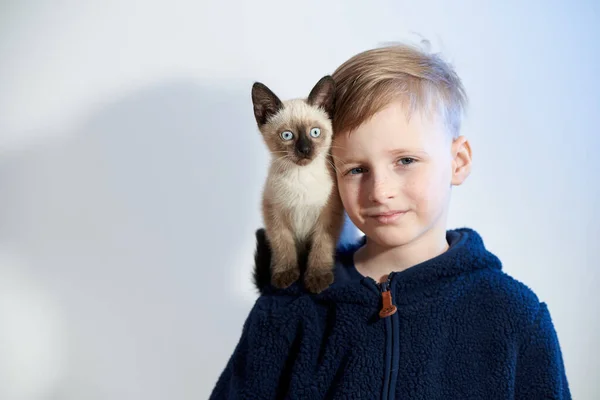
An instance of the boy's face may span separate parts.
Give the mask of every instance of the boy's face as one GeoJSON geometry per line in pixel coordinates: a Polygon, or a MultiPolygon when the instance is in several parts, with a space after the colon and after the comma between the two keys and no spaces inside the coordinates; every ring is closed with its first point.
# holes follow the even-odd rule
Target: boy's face
{"type": "Polygon", "coordinates": [[[470,148],[463,136],[453,141],[443,126],[417,112],[408,121],[402,103],[392,103],[350,134],[342,133],[335,135],[332,151],[337,172],[339,190],[344,207],[353,223],[372,240],[382,247],[395,247],[409,243],[433,231],[445,233],[447,212],[452,185],[458,185],[467,177],[470,170],[470,148]]]}

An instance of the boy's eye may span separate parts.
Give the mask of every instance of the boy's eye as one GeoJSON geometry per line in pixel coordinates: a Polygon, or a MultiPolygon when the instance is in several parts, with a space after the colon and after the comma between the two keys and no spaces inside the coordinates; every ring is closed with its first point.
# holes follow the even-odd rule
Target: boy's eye
{"type": "Polygon", "coordinates": [[[348,174],[352,175],[359,174],[363,172],[363,168],[361,167],[357,167],[348,171],[348,174]]]}
{"type": "Polygon", "coordinates": [[[403,165],[408,165],[412,164],[415,160],[415,159],[407,157],[403,158],[402,158],[398,161],[403,165]]]}

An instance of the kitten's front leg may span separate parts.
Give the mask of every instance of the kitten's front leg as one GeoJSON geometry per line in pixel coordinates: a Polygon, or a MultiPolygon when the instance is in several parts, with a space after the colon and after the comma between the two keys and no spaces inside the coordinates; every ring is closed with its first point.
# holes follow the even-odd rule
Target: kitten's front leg
{"type": "Polygon", "coordinates": [[[335,242],[330,235],[326,234],[323,230],[319,229],[313,235],[312,247],[309,254],[306,272],[304,279],[304,283],[307,289],[313,293],[319,293],[328,287],[334,281],[333,268],[334,260],[335,242]]]}
{"type": "Polygon", "coordinates": [[[323,211],[315,227],[312,239],[312,246],[309,254],[304,281],[306,287],[310,292],[319,293],[324,290],[332,284],[334,280],[334,276],[333,269],[335,261],[335,249],[343,224],[343,208],[336,192],[332,196],[327,206],[323,211]]]}
{"type": "Polygon", "coordinates": [[[298,265],[297,252],[294,238],[292,232],[288,228],[279,227],[275,232],[271,232],[271,237],[269,238],[272,248],[271,270],[272,276],[272,284],[276,287],[284,289],[288,287],[300,277],[300,269],[298,265]]]}
{"type": "Polygon", "coordinates": [[[297,280],[300,276],[295,238],[284,213],[277,207],[272,205],[266,196],[263,200],[263,214],[266,228],[265,232],[270,245],[272,254],[271,259],[271,282],[275,287],[283,289],[288,287],[297,280]]]}

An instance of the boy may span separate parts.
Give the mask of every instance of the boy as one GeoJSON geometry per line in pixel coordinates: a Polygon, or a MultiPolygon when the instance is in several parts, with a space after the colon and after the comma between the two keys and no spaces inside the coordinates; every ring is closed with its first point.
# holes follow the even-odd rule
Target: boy
{"type": "Polygon", "coordinates": [[[243,327],[240,341],[214,389],[212,399],[571,399],[559,344],[548,309],[529,288],[504,273],[499,259],[486,250],[480,236],[472,229],[445,230],[452,185],[459,185],[468,177],[471,167],[471,151],[468,141],[458,133],[466,97],[461,81],[449,65],[436,56],[402,44],[362,52],[344,63],[332,74],[337,86],[332,150],[341,200],[350,219],[366,236],[337,252],[334,284],[317,296],[306,293],[298,283],[279,291],[268,284],[270,255],[263,229],[257,232],[255,279],[261,293],[243,327]]]}

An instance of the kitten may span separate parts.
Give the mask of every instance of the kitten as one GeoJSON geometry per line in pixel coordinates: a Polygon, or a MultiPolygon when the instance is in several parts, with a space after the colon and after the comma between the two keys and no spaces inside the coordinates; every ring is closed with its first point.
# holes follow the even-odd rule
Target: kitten
{"type": "Polygon", "coordinates": [[[330,150],[333,135],[331,122],[334,100],[334,80],[329,76],[324,76],[312,89],[307,99],[293,99],[282,102],[264,83],[256,82],[251,89],[255,116],[259,129],[272,157],[263,193],[262,208],[266,236],[272,251],[271,266],[271,280],[274,287],[286,288],[300,278],[299,256],[305,249],[309,250],[303,284],[310,292],[319,293],[328,287],[334,280],[333,269],[335,249],[343,224],[343,208],[339,195],[330,150]]]}

